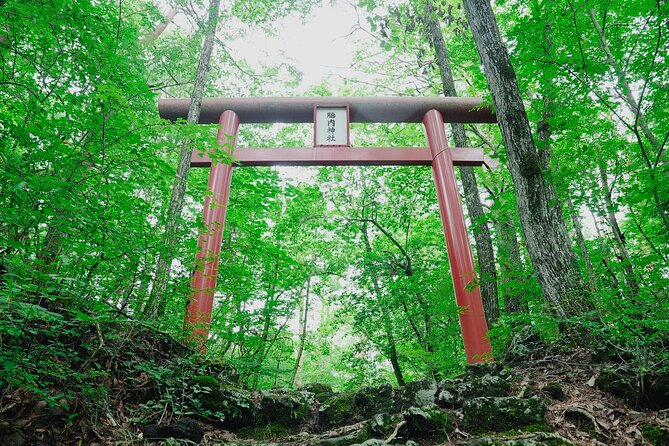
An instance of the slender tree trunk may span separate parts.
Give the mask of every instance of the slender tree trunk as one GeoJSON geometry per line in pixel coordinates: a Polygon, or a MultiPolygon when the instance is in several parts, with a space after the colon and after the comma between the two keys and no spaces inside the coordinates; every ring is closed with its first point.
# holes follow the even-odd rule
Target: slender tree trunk
{"type": "MultiPolygon", "coordinates": [[[[44,244],[41,250],[37,254],[37,258],[40,262],[37,269],[41,275],[48,274],[53,264],[61,251],[62,239],[62,232],[60,229],[60,225],[58,225],[57,221],[51,221],[47,227],[44,244]]],[[[42,277],[38,278],[39,283],[42,283],[42,277]]]]}
{"type": "Polygon", "coordinates": [[[595,212],[591,209],[591,213],[599,242],[600,242],[600,249],[602,253],[602,262],[607,272],[611,278],[611,288],[615,290],[617,295],[619,295],[618,291],[620,288],[618,279],[616,275],[613,271],[611,267],[609,262],[609,258],[610,248],[601,229],[595,212]]]}
{"type": "Polygon", "coordinates": [[[297,354],[295,367],[291,379],[291,385],[298,387],[302,387],[302,379],[301,374],[303,367],[304,358],[303,357],[304,348],[306,341],[307,326],[309,306],[311,275],[307,281],[303,306],[300,307],[300,321],[299,344],[297,354]]]}
{"type": "MultiPolygon", "coordinates": [[[[387,309],[384,305],[380,305],[383,327],[385,332],[387,343],[387,354],[392,366],[394,374],[399,386],[405,386],[405,380],[400,365],[396,346],[396,342],[394,337],[389,313],[387,309]]],[[[377,302],[382,302],[382,294],[378,280],[377,274],[373,267],[370,269],[372,278],[372,282],[377,302]]],[[[367,252],[371,254],[372,250],[368,234],[367,221],[363,221],[361,228],[365,245],[367,252]]]]}
{"type": "Polygon", "coordinates": [[[540,159],[532,135],[515,73],[504,45],[489,0],[464,0],[465,9],[491,91],[501,132],[506,146],[509,168],[515,187],[518,211],[529,255],[534,267],[545,298],[552,310],[561,317],[568,317],[593,308],[588,292],[583,282],[562,216],[550,200],[550,192],[546,184],[540,159]]]}
{"type": "Polygon", "coordinates": [[[657,152],[659,151],[660,143],[653,133],[650,129],[644,114],[632,92],[631,86],[627,80],[627,74],[618,63],[611,52],[609,45],[603,30],[596,19],[594,9],[589,11],[589,16],[594,27],[597,33],[600,45],[606,56],[607,62],[616,74],[618,87],[622,90],[626,104],[631,112],[636,116],[636,120],[644,135],[651,144],[652,148],[657,152]]]}
{"type": "Polygon", "coordinates": [[[249,357],[251,357],[253,378],[253,387],[256,388],[261,367],[265,360],[267,353],[271,347],[269,343],[270,330],[272,326],[274,308],[278,299],[282,292],[277,294],[277,286],[279,271],[279,263],[277,259],[274,264],[273,279],[269,285],[268,295],[266,299],[262,310],[263,318],[263,325],[261,339],[258,346],[249,357]]]}
{"type": "MultiPolygon", "coordinates": [[[[434,331],[431,310],[429,305],[426,299],[418,292],[416,298],[421,308],[423,316],[423,321],[425,329],[425,347],[427,352],[431,353],[435,352],[432,335],[434,331]]],[[[438,373],[438,371],[433,371],[433,375],[438,373]]]]}
{"type": "MultiPolygon", "coordinates": [[[[395,339],[390,325],[390,319],[387,310],[383,309],[383,314],[384,322],[389,349],[388,354],[390,359],[394,374],[399,386],[403,386],[406,384],[403,375],[399,362],[395,339]]],[[[377,288],[379,283],[376,283],[377,288]]]]}
{"type": "Polygon", "coordinates": [[[615,215],[615,207],[613,203],[612,195],[608,180],[606,163],[601,157],[598,151],[598,159],[600,179],[600,188],[606,209],[606,217],[613,234],[613,237],[618,249],[618,256],[623,268],[623,273],[630,292],[631,297],[634,298],[639,294],[639,284],[635,274],[632,262],[626,247],[625,237],[621,230],[615,215]]]}
{"type": "Polygon", "coordinates": [[[666,231],[669,231],[669,199],[660,195],[657,186],[658,181],[655,176],[656,167],[660,161],[667,163],[667,151],[663,150],[665,142],[660,142],[651,130],[627,79],[627,74],[613,56],[603,30],[596,19],[594,9],[589,11],[589,16],[599,38],[600,45],[606,56],[607,62],[616,74],[617,84],[622,92],[625,103],[630,111],[635,117],[634,126],[641,152],[641,156],[649,172],[654,203],[657,211],[666,231]],[[642,140],[638,135],[637,126],[641,128],[643,134],[649,142],[653,152],[649,154],[642,140]]]}
{"type": "Polygon", "coordinates": [[[173,20],[177,16],[178,9],[173,7],[165,16],[164,21],[158,25],[156,27],[149,35],[142,39],[141,43],[145,44],[149,44],[155,40],[165,31],[167,27],[173,20]]]}
{"type": "MultiPolygon", "coordinates": [[[[401,302],[409,323],[416,336],[418,343],[425,346],[426,352],[435,352],[431,338],[431,334],[433,331],[432,325],[433,325],[426,300],[421,296],[417,294],[416,299],[423,312],[423,318],[425,326],[425,336],[422,336],[418,327],[411,315],[405,301],[402,297],[398,296],[398,298],[401,302]]],[[[368,252],[372,252],[367,235],[367,224],[371,222],[393,245],[397,247],[403,257],[404,261],[401,267],[406,277],[413,277],[413,271],[412,262],[408,252],[391,233],[384,228],[376,219],[370,218],[362,218],[357,220],[363,223],[365,232],[365,241],[368,252]]],[[[380,297],[380,290],[378,286],[378,281],[375,285],[377,293],[377,297],[380,297]]],[[[431,373],[437,377],[440,373],[435,370],[431,373]]],[[[395,350],[393,339],[391,349],[395,350]]],[[[399,363],[397,363],[397,370],[399,370],[399,363]]],[[[389,322],[391,318],[385,317],[389,322]]]]}
{"type": "Polygon", "coordinates": [[[415,321],[405,300],[401,296],[397,296],[402,306],[404,313],[409,324],[416,338],[417,343],[422,346],[427,350],[426,339],[417,323],[415,321]]]}
{"type": "MultiPolygon", "coordinates": [[[[553,180],[553,169],[551,165],[552,151],[552,133],[550,125],[550,120],[553,116],[553,102],[545,94],[543,97],[543,105],[542,116],[537,126],[537,135],[539,154],[541,161],[543,170],[547,179],[548,196],[561,215],[561,204],[556,192],[553,180]]],[[[577,240],[578,245],[585,262],[586,272],[586,283],[590,292],[594,292],[594,278],[592,264],[585,243],[581,227],[579,216],[574,207],[569,196],[567,194],[567,204],[577,240]]],[[[549,38],[547,39],[549,45],[545,51],[550,51],[552,44],[549,38]]]]}
{"type": "Polygon", "coordinates": [[[567,197],[567,204],[574,229],[574,231],[581,254],[584,260],[586,276],[586,281],[591,292],[595,292],[596,288],[595,277],[591,258],[588,251],[585,243],[585,239],[583,235],[580,213],[575,207],[570,197],[567,197]]]}
{"type": "MultiPolygon", "coordinates": [[[[149,302],[145,310],[145,314],[155,316],[162,315],[165,309],[166,299],[165,293],[167,288],[175,248],[178,242],[179,222],[184,204],[185,193],[193,148],[191,139],[184,139],[181,144],[180,153],[180,158],[172,190],[163,239],[163,249],[159,257],[155,278],[149,302]]],[[[200,57],[194,86],[187,118],[187,123],[197,123],[199,120],[204,90],[210,65],[219,13],[220,0],[211,0],[206,32],[200,57]]]]}
{"type": "MultiPolygon", "coordinates": [[[[479,280],[484,309],[488,326],[492,327],[494,322],[499,318],[499,306],[497,276],[492,242],[490,232],[483,209],[473,167],[459,167],[465,198],[470,220],[472,225],[479,269],[479,280]]],[[[435,51],[443,88],[444,96],[458,96],[456,89],[448,51],[438,22],[435,17],[435,9],[431,1],[426,1],[424,20],[429,38],[435,51]]],[[[463,123],[450,123],[456,147],[468,147],[469,143],[463,123]]]]}
{"type": "Polygon", "coordinates": [[[505,311],[508,313],[528,313],[528,304],[523,292],[523,283],[526,281],[523,273],[523,265],[520,253],[520,249],[517,237],[515,224],[512,218],[500,218],[495,221],[495,225],[497,234],[500,263],[502,291],[505,311]]]}

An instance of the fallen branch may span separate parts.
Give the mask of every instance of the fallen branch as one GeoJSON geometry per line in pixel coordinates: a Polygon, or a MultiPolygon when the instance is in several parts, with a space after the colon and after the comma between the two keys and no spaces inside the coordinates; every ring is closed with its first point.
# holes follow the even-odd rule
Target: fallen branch
{"type": "Polygon", "coordinates": [[[397,436],[400,429],[400,428],[406,424],[406,421],[403,420],[397,424],[392,434],[384,441],[386,444],[390,444],[397,436]]]}

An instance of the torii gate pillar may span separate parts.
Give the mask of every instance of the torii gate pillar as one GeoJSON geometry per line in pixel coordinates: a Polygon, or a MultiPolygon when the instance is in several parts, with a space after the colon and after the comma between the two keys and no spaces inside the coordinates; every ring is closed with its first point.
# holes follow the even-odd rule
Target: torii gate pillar
{"type": "MultiPolygon", "coordinates": [[[[196,255],[195,270],[191,284],[191,292],[187,303],[184,326],[190,337],[196,344],[201,351],[205,350],[210,324],[217,278],[221,246],[226,217],[233,168],[232,164],[212,162],[209,177],[203,212],[203,227],[200,232],[198,243],[198,251],[196,255]]],[[[234,111],[228,110],[220,115],[220,124],[217,136],[219,144],[226,146],[231,153],[234,149],[238,129],[240,122],[238,115],[234,111]]]]}
{"type": "Polygon", "coordinates": [[[472,253],[464,220],[464,216],[455,178],[452,154],[448,146],[442,114],[434,109],[427,112],[423,118],[428,144],[433,157],[432,165],[438,201],[447,248],[456,299],[459,310],[459,316],[466,357],[469,364],[492,360],[490,341],[479,287],[476,277],[472,253]]]}

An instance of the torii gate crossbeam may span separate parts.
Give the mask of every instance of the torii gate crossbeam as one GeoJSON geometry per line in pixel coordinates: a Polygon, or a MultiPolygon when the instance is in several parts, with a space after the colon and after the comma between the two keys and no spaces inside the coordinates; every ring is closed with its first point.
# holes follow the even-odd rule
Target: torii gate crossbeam
{"type": "MultiPolygon", "coordinates": [[[[220,123],[218,138],[220,144],[227,144],[238,166],[282,165],[432,165],[433,172],[451,269],[465,351],[468,363],[487,361],[492,359],[486,321],[462,208],[453,169],[454,165],[485,165],[482,149],[449,149],[444,128],[444,116],[450,122],[487,123],[495,122],[495,118],[490,108],[481,106],[481,100],[476,98],[433,97],[321,97],[296,98],[238,98],[204,99],[200,123],[220,123]],[[310,122],[314,119],[314,106],[349,105],[351,122],[423,122],[429,148],[372,148],[322,147],[291,149],[234,149],[239,123],[310,122]]],[[[232,164],[212,163],[208,155],[201,155],[193,153],[191,167],[211,167],[203,214],[205,229],[200,233],[196,258],[196,267],[191,286],[192,290],[186,310],[185,326],[203,350],[209,332],[221,245],[233,168],[232,164]]],[[[160,117],[173,120],[186,117],[190,99],[166,99],[159,102],[160,117]]]]}

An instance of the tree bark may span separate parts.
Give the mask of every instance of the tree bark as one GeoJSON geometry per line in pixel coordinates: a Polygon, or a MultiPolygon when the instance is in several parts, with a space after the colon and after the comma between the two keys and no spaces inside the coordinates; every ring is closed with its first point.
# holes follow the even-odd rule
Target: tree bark
{"type": "MultiPolygon", "coordinates": [[[[158,316],[163,314],[165,309],[165,294],[169,280],[171,265],[174,255],[173,251],[177,244],[178,238],[179,221],[183,210],[185,193],[193,148],[191,139],[184,139],[181,144],[180,153],[180,158],[172,190],[163,239],[163,249],[159,257],[155,278],[149,302],[145,309],[145,315],[158,316]]],[[[197,123],[199,120],[203,95],[211,60],[219,14],[220,0],[211,0],[206,32],[202,50],[199,60],[195,83],[191,97],[191,102],[187,117],[187,123],[197,123]]]]}
{"type": "MultiPolygon", "coordinates": [[[[610,265],[609,260],[610,255],[609,254],[611,250],[609,244],[606,239],[601,229],[597,218],[597,214],[590,208],[592,218],[600,245],[600,249],[602,258],[602,262],[608,274],[611,278],[611,284],[610,288],[616,290],[616,294],[619,296],[620,293],[618,291],[620,288],[618,279],[616,275],[613,271],[610,265]]],[[[597,212],[600,214],[602,212],[597,212]]]]}
{"type": "MultiPolygon", "coordinates": [[[[389,314],[387,308],[383,305],[379,305],[381,312],[383,327],[386,336],[387,344],[387,354],[392,366],[394,374],[399,386],[405,386],[405,380],[399,362],[395,339],[394,337],[389,314]]],[[[372,276],[372,283],[377,301],[381,302],[382,294],[378,280],[377,274],[373,267],[371,268],[372,276]]],[[[370,244],[367,226],[368,222],[364,220],[361,227],[361,230],[367,253],[373,252],[370,244]]]]}
{"type": "MultiPolygon", "coordinates": [[[[543,105],[542,116],[537,126],[537,135],[539,154],[543,170],[547,179],[548,197],[553,203],[561,216],[561,204],[556,192],[553,180],[554,176],[551,164],[551,159],[553,155],[552,148],[552,130],[550,125],[550,121],[553,116],[553,101],[545,95],[543,97],[543,105]]],[[[576,236],[578,246],[584,259],[586,268],[586,283],[590,292],[594,292],[594,276],[591,261],[585,244],[578,212],[576,210],[568,195],[567,198],[567,205],[576,236]]]]}
{"type": "Polygon", "coordinates": [[[622,265],[624,277],[630,291],[630,295],[633,299],[639,294],[639,284],[635,274],[632,262],[626,247],[625,237],[618,223],[615,213],[615,208],[608,180],[606,163],[597,150],[598,156],[598,164],[600,179],[600,188],[606,209],[606,218],[612,231],[614,240],[618,250],[618,257],[622,265]]]}
{"type": "Polygon", "coordinates": [[[178,9],[173,7],[165,16],[164,21],[156,26],[156,28],[148,35],[142,39],[141,43],[146,45],[154,41],[165,31],[167,27],[173,20],[177,16],[178,9]]]}
{"type": "Polygon", "coordinates": [[[525,278],[523,274],[523,265],[520,253],[520,249],[517,237],[515,224],[512,218],[500,218],[495,221],[498,243],[498,254],[500,262],[502,293],[506,313],[528,313],[528,307],[527,299],[525,299],[522,289],[525,278]]]}
{"type": "Polygon", "coordinates": [[[509,168],[515,187],[518,211],[529,255],[534,267],[545,298],[554,313],[562,317],[569,317],[593,308],[588,292],[582,280],[563,219],[550,198],[550,191],[546,184],[540,159],[532,135],[515,73],[504,45],[489,0],[464,0],[466,13],[491,91],[501,132],[506,146],[509,168]]]}
{"type": "MultiPolygon", "coordinates": [[[[479,282],[487,323],[490,328],[499,317],[499,306],[497,277],[493,247],[490,232],[480,197],[476,178],[473,167],[459,167],[465,198],[470,220],[472,225],[479,269],[479,282]]],[[[457,96],[449,55],[440,26],[435,17],[435,8],[431,1],[426,0],[424,19],[429,39],[435,51],[444,93],[445,96],[457,96]]],[[[469,143],[463,123],[451,123],[454,140],[456,147],[468,147],[469,143]]]]}
{"type": "Polygon", "coordinates": [[[304,347],[306,342],[307,326],[309,307],[311,276],[307,280],[304,301],[304,305],[300,307],[300,321],[299,344],[296,359],[295,367],[291,379],[291,384],[298,388],[302,386],[302,380],[301,373],[303,368],[304,356],[303,358],[304,347]]]}

